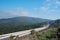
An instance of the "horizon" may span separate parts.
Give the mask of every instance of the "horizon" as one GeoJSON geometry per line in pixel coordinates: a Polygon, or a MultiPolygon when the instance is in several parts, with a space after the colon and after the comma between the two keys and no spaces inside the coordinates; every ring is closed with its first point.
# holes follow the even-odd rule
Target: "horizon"
{"type": "Polygon", "coordinates": [[[39,18],[48,19],[53,20],[60,19],[60,0],[0,0],[0,19],[10,18],[22,16],[32,17],[39,18]]]}
{"type": "MultiPolygon", "coordinates": [[[[12,18],[23,17],[29,17],[31,16],[16,16],[18,17],[14,17],[4,18],[0,18],[1,19],[8,19],[12,18]]],[[[47,19],[48,20],[59,20],[57,19],[47,19]]],[[[39,17],[31,17],[32,18],[39,18],[40,19],[39,17]]],[[[40,18],[42,19],[46,19],[46,18],[40,18]]]]}
{"type": "Polygon", "coordinates": [[[50,20],[59,20],[57,19],[50,19],[42,18],[36,17],[24,16],[16,16],[18,17],[14,17],[6,18],[0,18],[1,19],[8,19],[13,18],[24,17],[35,18],[43,19],[50,20]]]}

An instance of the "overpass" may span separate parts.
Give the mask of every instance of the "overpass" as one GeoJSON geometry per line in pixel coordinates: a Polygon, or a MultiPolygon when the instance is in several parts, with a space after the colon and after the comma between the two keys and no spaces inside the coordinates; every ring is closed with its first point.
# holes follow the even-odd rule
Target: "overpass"
{"type": "MultiPolygon", "coordinates": [[[[31,32],[31,30],[24,30],[26,31],[21,31],[12,33],[1,35],[0,36],[0,40],[9,40],[9,37],[12,35],[16,36],[19,35],[19,37],[22,37],[30,34],[31,32]]],[[[50,26],[48,25],[38,28],[33,29],[33,30],[38,31],[40,31],[48,28],[50,26]]]]}

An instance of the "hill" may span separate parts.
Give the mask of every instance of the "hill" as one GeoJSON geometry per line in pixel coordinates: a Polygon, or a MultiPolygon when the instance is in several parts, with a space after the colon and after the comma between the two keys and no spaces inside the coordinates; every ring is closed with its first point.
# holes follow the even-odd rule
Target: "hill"
{"type": "Polygon", "coordinates": [[[21,16],[19,17],[10,18],[4,19],[0,19],[0,23],[11,23],[22,24],[30,24],[39,23],[49,21],[51,20],[39,18],[29,17],[21,16]]]}
{"type": "Polygon", "coordinates": [[[52,24],[51,22],[50,27],[60,28],[60,19],[55,20],[52,24]]]}
{"type": "Polygon", "coordinates": [[[42,27],[42,25],[46,24],[46,23],[51,21],[51,20],[39,18],[27,17],[13,17],[15,18],[2,19],[0,19],[0,34],[3,34],[15,32],[25,30],[31,29],[35,28],[42,27]]]}

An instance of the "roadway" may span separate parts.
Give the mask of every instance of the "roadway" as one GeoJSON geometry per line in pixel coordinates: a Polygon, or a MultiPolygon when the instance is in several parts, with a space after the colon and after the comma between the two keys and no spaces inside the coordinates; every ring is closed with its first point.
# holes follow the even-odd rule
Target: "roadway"
{"type": "MultiPolygon", "coordinates": [[[[17,36],[18,34],[20,38],[22,36],[29,35],[31,32],[31,30],[24,30],[26,31],[21,31],[12,33],[1,35],[0,36],[0,40],[9,40],[9,37],[12,35],[17,36]]],[[[50,26],[48,25],[38,28],[33,29],[33,30],[38,31],[40,31],[48,28],[50,26]]]]}

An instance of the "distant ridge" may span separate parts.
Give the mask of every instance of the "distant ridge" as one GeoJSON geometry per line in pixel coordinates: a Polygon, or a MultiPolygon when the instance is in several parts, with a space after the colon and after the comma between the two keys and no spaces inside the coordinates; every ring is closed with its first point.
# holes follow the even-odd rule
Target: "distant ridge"
{"type": "Polygon", "coordinates": [[[50,24],[50,27],[59,28],[60,28],[60,19],[56,19],[58,20],[52,21],[54,22],[50,24]]]}
{"type": "Polygon", "coordinates": [[[4,19],[0,19],[0,23],[12,23],[10,22],[17,23],[21,23],[28,24],[39,23],[49,21],[51,21],[47,19],[37,18],[32,17],[20,16],[21,17],[16,17],[4,19]]]}

